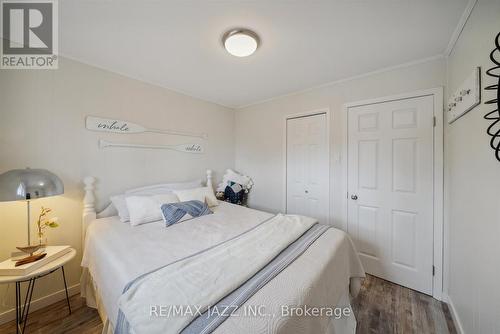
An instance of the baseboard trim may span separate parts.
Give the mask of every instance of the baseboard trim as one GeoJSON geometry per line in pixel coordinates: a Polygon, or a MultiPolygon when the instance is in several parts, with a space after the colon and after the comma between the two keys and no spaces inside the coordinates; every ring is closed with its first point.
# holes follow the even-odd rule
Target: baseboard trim
{"type": "MultiPolygon", "coordinates": [[[[30,312],[37,310],[55,303],[61,300],[65,299],[65,290],[63,289],[51,294],[32,301],[30,308],[30,312]]],[[[0,325],[6,323],[10,321],[15,320],[16,317],[15,308],[6,311],[0,314],[0,325]]],[[[80,293],[80,284],[76,284],[68,288],[68,295],[72,296],[80,293]]]]}
{"type": "Polygon", "coordinates": [[[443,298],[444,296],[444,301],[448,304],[450,312],[454,322],[458,334],[465,334],[462,324],[459,317],[456,309],[450,296],[444,293],[443,298]]]}

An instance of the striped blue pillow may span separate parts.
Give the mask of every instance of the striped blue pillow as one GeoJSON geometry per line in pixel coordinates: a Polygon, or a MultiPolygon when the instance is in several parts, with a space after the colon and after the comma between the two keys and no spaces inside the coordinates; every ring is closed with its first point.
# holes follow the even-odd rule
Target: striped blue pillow
{"type": "Polygon", "coordinates": [[[162,204],[161,207],[162,215],[167,227],[176,223],[212,213],[207,204],[197,200],[196,200],[182,202],[162,204]]]}

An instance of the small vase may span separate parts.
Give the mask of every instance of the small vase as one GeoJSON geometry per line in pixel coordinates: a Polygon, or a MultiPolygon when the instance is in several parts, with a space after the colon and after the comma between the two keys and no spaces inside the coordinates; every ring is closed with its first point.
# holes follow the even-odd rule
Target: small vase
{"type": "Polygon", "coordinates": [[[43,233],[38,239],[38,243],[41,247],[45,247],[47,244],[47,239],[45,235],[43,233]]]}

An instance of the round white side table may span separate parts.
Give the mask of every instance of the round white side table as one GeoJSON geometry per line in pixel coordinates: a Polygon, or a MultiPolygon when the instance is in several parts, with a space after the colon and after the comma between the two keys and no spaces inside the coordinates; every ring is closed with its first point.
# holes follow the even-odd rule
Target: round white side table
{"type": "Polygon", "coordinates": [[[24,276],[0,276],[0,284],[9,283],[16,283],[16,333],[24,333],[26,326],[31,300],[33,293],[35,281],[40,278],[50,274],[60,269],[62,272],[67,303],[70,315],[71,313],[71,309],[68,292],[64,269],[64,265],[74,258],[76,255],[76,250],[72,248],[69,252],[58,258],[57,258],[36,270],[24,276]],[[24,299],[24,303],[22,303],[21,294],[21,283],[28,282],[28,288],[24,299]]]}

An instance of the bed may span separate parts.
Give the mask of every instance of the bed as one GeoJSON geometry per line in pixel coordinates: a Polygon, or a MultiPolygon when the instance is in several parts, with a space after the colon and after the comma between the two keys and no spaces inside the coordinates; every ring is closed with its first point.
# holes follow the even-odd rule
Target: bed
{"type": "MultiPolygon", "coordinates": [[[[82,265],[81,292],[90,307],[97,308],[104,325],[103,333],[113,333],[119,321],[120,303],[126,287],[137,279],[170,263],[192,256],[227,242],[279,218],[273,214],[222,202],[213,209],[213,214],[192,219],[166,228],[163,221],[133,227],[120,221],[110,206],[100,213],[95,212],[94,177],[84,179],[85,191],[82,231],[84,250],[82,265]]],[[[364,271],[350,238],[343,232],[334,228],[325,228],[323,232],[297,257],[275,276],[257,290],[217,326],[204,332],[227,333],[355,333],[356,321],[350,306],[350,299],[358,293],[364,271]],[[320,314],[309,314],[316,309],[320,314]]],[[[207,171],[207,186],[212,187],[212,173],[207,171]]],[[[281,219],[296,219],[295,217],[280,215],[281,219]]],[[[199,286],[200,291],[212,288],[199,286]]],[[[139,333],[144,331],[131,330],[130,333],[139,333]]],[[[196,329],[183,332],[196,333],[196,329]]],[[[156,291],[161,292],[161,288],[155,287],[156,291]]],[[[157,330],[147,330],[151,333],[157,330]]]]}

